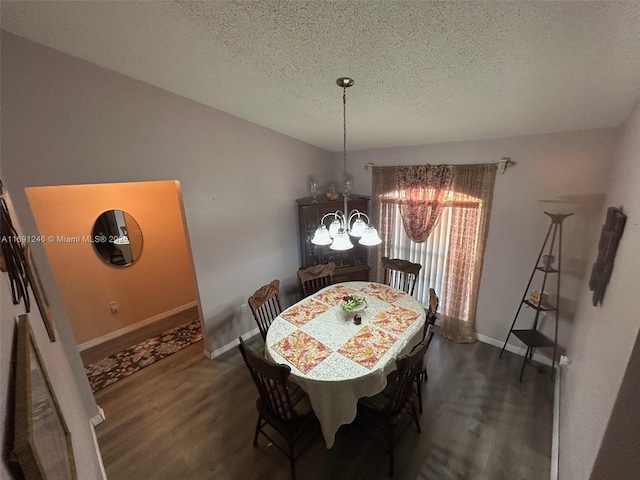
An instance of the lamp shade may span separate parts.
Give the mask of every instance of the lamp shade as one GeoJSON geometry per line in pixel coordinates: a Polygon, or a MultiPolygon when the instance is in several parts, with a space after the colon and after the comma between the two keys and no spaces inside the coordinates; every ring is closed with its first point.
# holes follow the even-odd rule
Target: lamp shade
{"type": "Polygon", "coordinates": [[[316,229],[314,236],[310,242],[316,245],[329,245],[333,242],[330,235],[325,225],[322,225],[316,229]]]}
{"type": "Polygon", "coordinates": [[[365,222],[359,217],[358,217],[353,224],[353,225],[350,232],[352,236],[357,237],[361,237],[364,233],[367,226],[365,222]]]}
{"type": "Polygon", "coordinates": [[[336,217],[331,223],[328,231],[331,238],[334,238],[342,227],[342,225],[338,218],[336,217]]]}
{"type": "Polygon", "coordinates": [[[369,246],[373,246],[378,245],[382,243],[382,241],[376,229],[371,226],[367,226],[359,242],[362,245],[369,246]]]}
{"type": "Polygon", "coordinates": [[[335,250],[348,250],[354,247],[349,238],[348,234],[342,230],[336,234],[330,247],[330,249],[335,250]]]}

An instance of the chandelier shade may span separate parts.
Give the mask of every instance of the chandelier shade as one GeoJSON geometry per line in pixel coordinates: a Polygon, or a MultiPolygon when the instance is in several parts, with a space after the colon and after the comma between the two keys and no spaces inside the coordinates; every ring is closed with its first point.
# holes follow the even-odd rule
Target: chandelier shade
{"type": "Polygon", "coordinates": [[[343,89],[343,141],[344,187],[343,191],[344,209],[329,213],[323,216],[311,242],[316,245],[330,245],[331,250],[348,250],[354,247],[349,236],[359,238],[359,245],[372,246],[378,245],[382,242],[377,231],[370,223],[369,216],[357,210],[348,211],[348,199],[351,191],[352,181],[347,175],[346,154],[346,89],[354,84],[354,80],[348,77],[341,77],[336,80],[337,85],[343,89]],[[324,223],[325,219],[333,217],[328,229],[324,223]]]}
{"type": "Polygon", "coordinates": [[[330,247],[330,249],[335,250],[348,250],[354,247],[347,233],[343,231],[336,234],[330,247]]]}
{"type": "Polygon", "coordinates": [[[314,236],[311,241],[314,245],[329,245],[332,243],[332,239],[325,225],[321,225],[315,232],[314,236]]]}
{"type": "Polygon", "coordinates": [[[373,246],[378,245],[382,243],[382,241],[376,229],[371,226],[367,226],[359,242],[361,244],[367,246],[373,246]]]}
{"type": "Polygon", "coordinates": [[[361,219],[363,218],[357,217],[351,228],[351,235],[354,237],[360,238],[364,234],[366,227],[367,229],[367,224],[361,219]]]}

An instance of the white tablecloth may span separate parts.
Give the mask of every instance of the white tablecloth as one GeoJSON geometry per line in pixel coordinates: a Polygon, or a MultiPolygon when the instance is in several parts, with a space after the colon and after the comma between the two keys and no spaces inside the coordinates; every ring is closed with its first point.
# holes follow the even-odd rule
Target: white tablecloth
{"type": "Polygon", "coordinates": [[[266,343],[266,355],[274,361],[291,366],[291,379],[307,392],[314,410],[320,422],[327,447],[332,448],[336,432],[341,425],[350,423],[355,419],[358,399],[377,394],[385,388],[387,375],[396,368],[395,359],[399,356],[407,353],[420,341],[425,320],[425,310],[414,298],[398,290],[372,282],[348,282],[330,286],[292,306],[275,319],[269,328],[266,343]],[[361,326],[353,323],[353,313],[344,312],[339,306],[340,299],[346,294],[353,292],[366,297],[367,308],[360,313],[362,320],[361,326]]]}

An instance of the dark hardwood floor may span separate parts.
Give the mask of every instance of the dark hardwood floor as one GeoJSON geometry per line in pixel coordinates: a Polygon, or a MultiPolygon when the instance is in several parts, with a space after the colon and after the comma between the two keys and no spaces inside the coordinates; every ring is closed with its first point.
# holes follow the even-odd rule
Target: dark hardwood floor
{"type": "MultiPolygon", "coordinates": [[[[200,341],[96,393],[97,402],[106,411],[106,420],[96,428],[105,467],[109,480],[204,479],[257,480],[289,478],[288,460],[261,436],[257,449],[251,443],[257,417],[255,407],[256,391],[237,348],[212,361],[204,359],[200,341]]],[[[463,345],[451,343],[436,334],[429,350],[429,378],[424,391],[425,411],[421,417],[422,433],[418,434],[412,426],[406,430],[396,449],[396,479],[475,480],[533,480],[549,478],[551,449],[553,386],[549,373],[541,374],[533,367],[527,367],[522,384],[517,380],[522,358],[506,352],[499,360],[499,349],[482,343],[463,345]]],[[[298,480],[387,479],[388,466],[386,453],[355,427],[339,430],[334,447],[327,451],[319,430],[296,461],[298,480]]],[[[248,344],[259,351],[263,342],[257,335],[248,344]]]]}

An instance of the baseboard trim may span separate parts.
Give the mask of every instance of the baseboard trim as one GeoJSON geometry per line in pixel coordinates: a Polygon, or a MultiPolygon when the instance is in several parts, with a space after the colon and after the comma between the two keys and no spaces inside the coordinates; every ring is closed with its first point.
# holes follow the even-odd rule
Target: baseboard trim
{"type": "Polygon", "coordinates": [[[102,457],[96,432],[95,431],[95,425],[92,420],[90,423],[90,428],[94,444],[94,446],[99,466],[102,480],[107,480],[107,476],[102,457]]]}
{"type": "Polygon", "coordinates": [[[198,305],[194,300],[193,302],[188,303],[144,320],[102,336],[83,343],[78,345],[79,352],[81,352],[97,346],[109,341],[127,334],[146,326],[154,323],[169,317],[183,312],[198,305]]]}
{"type": "Polygon", "coordinates": [[[91,423],[94,427],[102,423],[106,418],[105,412],[104,412],[103,408],[98,405],[97,404],[98,412],[95,416],[90,419],[91,423]]]}
{"type": "MultiPolygon", "coordinates": [[[[239,340],[234,340],[225,345],[211,352],[205,349],[202,354],[207,358],[212,360],[229,351],[234,348],[239,344],[239,340]]],[[[259,333],[259,328],[256,327],[252,330],[240,336],[245,340],[254,336],[259,333]]]]}
{"type": "Polygon", "coordinates": [[[560,416],[561,379],[564,368],[561,367],[557,369],[554,386],[554,397],[553,420],[552,438],[551,459],[551,465],[550,480],[558,480],[559,472],[559,440],[560,416]]]}
{"type": "MultiPolygon", "coordinates": [[[[502,349],[504,341],[499,340],[477,333],[477,339],[480,341],[502,349]]],[[[526,348],[518,347],[511,344],[506,344],[505,350],[518,355],[524,357],[526,353],[526,348]]],[[[542,364],[547,366],[551,366],[552,362],[549,358],[538,353],[534,353],[532,359],[542,364]]]]}

